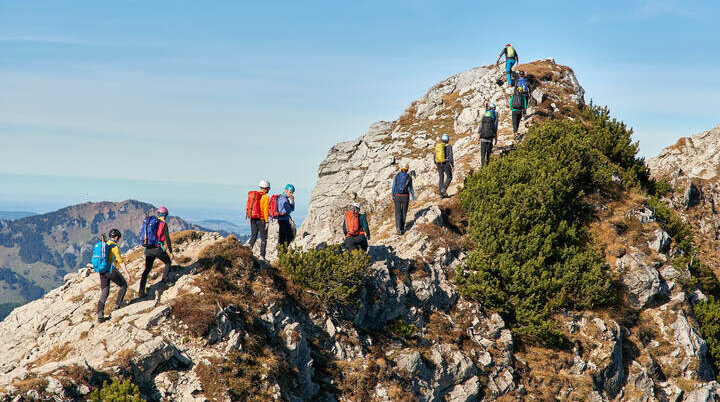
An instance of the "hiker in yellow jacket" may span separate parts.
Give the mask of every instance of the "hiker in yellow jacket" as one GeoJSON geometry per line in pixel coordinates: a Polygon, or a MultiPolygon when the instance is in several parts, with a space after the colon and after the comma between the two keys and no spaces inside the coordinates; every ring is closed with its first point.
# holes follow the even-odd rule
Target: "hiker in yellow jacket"
{"type": "Polygon", "coordinates": [[[120,288],[116,299],[115,308],[116,310],[124,306],[123,302],[128,286],[126,280],[118,270],[116,264],[120,265],[128,278],[131,277],[123,260],[120,254],[118,244],[121,239],[121,232],[117,229],[112,229],[109,233],[109,238],[106,242],[103,234],[103,239],[110,248],[108,258],[109,271],[99,273],[101,293],[97,308],[97,318],[100,323],[107,321],[110,317],[104,315],[105,304],[109,294],[110,282],[117,284],[120,288]]]}

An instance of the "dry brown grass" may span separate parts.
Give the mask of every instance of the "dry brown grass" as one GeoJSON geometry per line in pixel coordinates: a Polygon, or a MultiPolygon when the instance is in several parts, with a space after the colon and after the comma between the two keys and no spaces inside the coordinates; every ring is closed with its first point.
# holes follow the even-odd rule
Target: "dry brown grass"
{"type": "Polygon", "coordinates": [[[35,376],[27,378],[23,380],[14,380],[13,384],[18,390],[20,394],[24,394],[28,392],[33,390],[42,393],[48,385],[48,381],[47,379],[35,376]]]}
{"type": "Polygon", "coordinates": [[[173,299],[170,303],[172,310],[172,316],[179,320],[188,327],[189,334],[196,337],[202,337],[206,336],[211,326],[216,320],[217,307],[209,301],[205,296],[191,295],[187,295],[173,299]]]}
{"type": "Polygon", "coordinates": [[[202,233],[192,230],[186,230],[184,231],[174,232],[170,234],[170,238],[173,245],[180,245],[192,242],[193,241],[200,240],[202,237],[202,233]]]}
{"type": "Polygon", "coordinates": [[[45,354],[40,357],[31,363],[31,367],[39,367],[44,365],[50,362],[59,362],[64,360],[67,356],[73,349],[67,341],[64,345],[56,345],[45,354]]]}

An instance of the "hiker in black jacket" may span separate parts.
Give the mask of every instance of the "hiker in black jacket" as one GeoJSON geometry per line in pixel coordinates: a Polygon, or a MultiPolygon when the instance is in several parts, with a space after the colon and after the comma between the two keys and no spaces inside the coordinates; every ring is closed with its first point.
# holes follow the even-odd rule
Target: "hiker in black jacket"
{"type": "Polygon", "coordinates": [[[494,103],[490,103],[486,108],[481,124],[478,129],[478,133],[480,134],[481,154],[481,166],[486,166],[489,162],[493,147],[497,142],[497,116],[494,103]]]}

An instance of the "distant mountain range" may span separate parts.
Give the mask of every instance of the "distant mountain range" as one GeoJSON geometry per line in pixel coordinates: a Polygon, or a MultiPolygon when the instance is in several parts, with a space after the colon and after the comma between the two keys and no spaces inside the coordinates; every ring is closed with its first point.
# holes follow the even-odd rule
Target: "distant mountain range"
{"type": "MultiPolygon", "coordinates": [[[[125,251],[139,244],[138,232],[143,218],[154,209],[152,205],[133,200],[127,200],[122,202],[85,203],[68,207],[46,214],[28,216],[14,220],[0,220],[0,318],[4,317],[12,308],[43,296],[46,292],[62,284],[64,275],[85,266],[90,260],[93,246],[99,239],[100,233],[106,233],[113,228],[118,228],[124,234],[120,250],[125,251]]],[[[170,216],[169,223],[171,231],[192,230],[205,230],[178,217],[170,216]]]]}
{"type": "Polygon", "coordinates": [[[14,220],[19,219],[30,216],[36,215],[37,214],[33,212],[21,211],[0,211],[0,220],[14,220]]]}
{"type": "Polygon", "coordinates": [[[193,221],[193,223],[206,228],[220,232],[230,233],[235,234],[239,236],[248,236],[250,229],[248,225],[242,226],[226,220],[216,219],[205,219],[207,220],[193,221]]]}

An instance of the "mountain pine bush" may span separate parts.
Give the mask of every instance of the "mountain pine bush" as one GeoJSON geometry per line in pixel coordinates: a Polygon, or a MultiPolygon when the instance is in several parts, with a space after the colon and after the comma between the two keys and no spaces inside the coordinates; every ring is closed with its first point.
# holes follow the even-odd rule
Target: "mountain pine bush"
{"type": "Polygon", "coordinates": [[[103,382],[103,387],[92,392],[89,396],[89,401],[94,402],[143,402],[146,400],[142,398],[141,399],[138,387],[129,380],[121,381],[114,378],[111,384],[106,381],[103,382]]]}
{"type": "Polygon", "coordinates": [[[369,274],[370,258],[366,253],[355,251],[342,253],[339,246],[332,246],[325,249],[318,249],[306,251],[290,248],[282,250],[279,254],[279,264],[292,278],[295,284],[308,288],[317,293],[322,301],[328,304],[347,305],[351,299],[363,286],[369,274]]]}
{"type": "Polygon", "coordinates": [[[600,252],[589,244],[587,228],[591,212],[585,201],[585,195],[614,188],[613,175],[619,175],[625,188],[647,186],[648,172],[642,159],[635,158],[639,146],[631,141],[631,131],[622,123],[610,118],[608,109],[591,105],[582,111],[583,121],[551,120],[530,128],[523,143],[513,152],[494,160],[486,167],[468,176],[460,197],[462,207],[467,213],[470,233],[477,247],[469,253],[464,266],[459,269],[457,279],[463,297],[481,302],[485,307],[497,311],[509,320],[516,334],[524,341],[552,346],[561,344],[564,338],[551,316],[560,308],[592,309],[616,301],[616,292],[605,270],[606,264],[600,252]]]}

